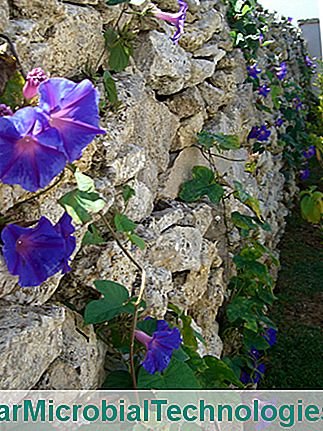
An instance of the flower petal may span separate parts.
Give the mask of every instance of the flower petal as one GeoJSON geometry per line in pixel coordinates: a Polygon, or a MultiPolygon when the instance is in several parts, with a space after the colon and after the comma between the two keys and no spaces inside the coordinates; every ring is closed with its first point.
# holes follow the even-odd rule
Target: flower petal
{"type": "Polygon", "coordinates": [[[70,163],[81,157],[82,151],[94,138],[98,134],[105,134],[106,132],[99,127],[98,94],[92,83],[88,80],[84,80],[80,83],[76,84],[64,78],[56,78],[48,80],[39,86],[39,91],[41,95],[39,107],[45,111],[49,118],[49,126],[58,130],[62,140],[65,154],[70,163]]]}
{"type": "Polygon", "coordinates": [[[2,233],[2,239],[4,243],[3,251],[3,255],[8,267],[9,272],[14,275],[19,275],[19,282],[20,286],[38,286],[49,277],[60,270],[61,264],[62,250],[64,250],[64,240],[55,230],[50,221],[42,217],[35,228],[25,228],[12,224],[5,227],[2,233]]]}
{"type": "Polygon", "coordinates": [[[64,239],[65,251],[62,261],[61,266],[62,272],[65,273],[71,270],[71,269],[68,263],[69,259],[76,247],[76,241],[75,237],[71,236],[76,230],[72,224],[72,218],[65,212],[59,221],[54,227],[57,233],[64,239]]]}

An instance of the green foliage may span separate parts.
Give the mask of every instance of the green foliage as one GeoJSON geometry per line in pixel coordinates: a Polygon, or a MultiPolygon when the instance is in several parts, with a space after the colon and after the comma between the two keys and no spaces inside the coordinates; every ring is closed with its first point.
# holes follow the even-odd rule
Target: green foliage
{"type": "Polygon", "coordinates": [[[314,186],[300,193],[301,200],[300,204],[301,208],[301,214],[304,219],[309,222],[315,224],[319,224],[323,217],[323,192],[317,191],[317,187],[314,186]]]}
{"type": "Polygon", "coordinates": [[[121,4],[125,4],[123,3],[128,4],[129,2],[129,0],[107,0],[106,3],[107,5],[111,6],[121,4]]]}
{"type": "Polygon", "coordinates": [[[202,389],[197,379],[194,374],[193,370],[184,362],[172,357],[171,361],[169,365],[163,373],[156,373],[152,375],[147,372],[143,367],[141,367],[138,376],[138,389],[202,389]]]}
{"type": "Polygon", "coordinates": [[[188,202],[194,202],[198,200],[204,196],[208,196],[211,202],[215,204],[219,203],[224,194],[224,190],[222,186],[216,182],[214,172],[208,168],[203,166],[195,166],[192,170],[192,175],[193,179],[183,183],[180,191],[179,196],[183,201],[188,202]]]}
{"type": "Polygon", "coordinates": [[[253,0],[229,0],[229,7],[227,15],[232,31],[231,30],[231,35],[234,41],[234,45],[244,50],[254,56],[255,56],[259,47],[259,35],[265,31],[266,25],[257,22],[254,18],[253,12],[256,6],[256,2],[253,0]]]}
{"type": "Polygon", "coordinates": [[[72,217],[73,221],[77,224],[83,224],[89,222],[92,218],[90,213],[94,213],[98,212],[103,209],[105,203],[103,199],[101,199],[98,193],[93,193],[83,192],[79,190],[75,190],[68,193],[61,198],[59,202],[65,209],[68,214],[72,217]]]}
{"type": "Polygon", "coordinates": [[[22,107],[24,103],[24,99],[22,91],[25,81],[22,75],[19,71],[15,71],[14,75],[11,78],[6,84],[4,91],[0,98],[0,104],[4,104],[11,107],[13,110],[18,107],[22,107]]]}
{"type": "Polygon", "coordinates": [[[102,244],[106,242],[102,237],[99,232],[95,225],[93,223],[88,226],[88,230],[85,234],[82,240],[82,245],[97,245],[102,244]]]}
{"type": "Polygon", "coordinates": [[[128,371],[118,370],[108,374],[102,386],[102,389],[129,389],[133,387],[132,377],[128,371]]]}
{"type": "Polygon", "coordinates": [[[121,232],[125,233],[127,237],[131,242],[142,250],[146,249],[145,248],[145,242],[136,234],[134,232],[137,226],[136,224],[125,215],[123,214],[117,213],[114,217],[114,222],[117,232],[121,232]]]}
{"type": "Polygon", "coordinates": [[[91,213],[96,213],[102,210],[105,205],[105,201],[95,191],[94,181],[89,177],[76,170],[76,172],[74,173],[78,188],[66,194],[58,201],[72,218],[76,224],[83,224],[92,220],[91,213]]]}
{"type": "Polygon", "coordinates": [[[198,133],[197,140],[198,144],[208,150],[214,146],[221,150],[234,150],[240,148],[240,142],[238,136],[234,135],[229,135],[221,133],[214,134],[204,130],[198,133]]]}
{"type": "Polygon", "coordinates": [[[266,223],[262,223],[257,217],[246,216],[236,211],[231,214],[231,218],[232,222],[236,227],[240,229],[241,235],[244,237],[248,236],[250,230],[257,231],[260,226],[264,231],[269,231],[271,230],[270,226],[266,223]]]}
{"type": "Polygon", "coordinates": [[[109,71],[105,71],[103,75],[103,81],[106,94],[109,101],[112,105],[118,102],[118,96],[115,82],[110,72],[109,71]]]}
{"type": "Polygon", "coordinates": [[[136,193],[134,189],[128,185],[125,185],[123,189],[123,198],[126,204],[128,202],[131,197],[135,196],[136,193]]]}
{"type": "Polygon", "coordinates": [[[281,87],[277,85],[273,85],[271,88],[271,95],[274,106],[277,111],[280,107],[281,103],[279,99],[279,97],[282,93],[282,91],[281,87]]]}
{"type": "Polygon", "coordinates": [[[260,221],[263,222],[263,221],[260,210],[259,203],[258,199],[254,198],[250,194],[246,192],[241,183],[237,181],[234,181],[235,193],[235,197],[237,197],[240,201],[251,209],[255,214],[260,221]]]}
{"type": "Polygon", "coordinates": [[[123,214],[117,213],[114,217],[114,222],[117,232],[132,233],[135,229],[137,225],[125,215],[123,214]]]}
{"type": "Polygon", "coordinates": [[[129,309],[129,294],[127,289],[122,285],[113,281],[97,280],[94,283],[97,290],[103,295],[102,299],[92,301],[88,303],[85,310],[84,319],[86,324],[101,323],[112,319],[122,313],[131,311],[131,306],[129,309]]]}
{"type": "Polygon", "coordinates": [[[130,56],[132,52],[132,46],[131,46],[127,32],[119,33],[113,29],[109,28],[104,32],[105,44],[107,49],[109,53],[109,59],[108,61],[109,69],[114,72],[120,72],[125,69],[128,65],[130,56]]]}
{"type": "Polygon", "coordinates": [[[239,388],[244,387],[231,368],[222,360],[220,360],[212,356],[206,356],[203,358],[207,368],[202,372],[198,374],[198,378],[201,385],[204,389],[228,388],[231,383],[239,388]]]}

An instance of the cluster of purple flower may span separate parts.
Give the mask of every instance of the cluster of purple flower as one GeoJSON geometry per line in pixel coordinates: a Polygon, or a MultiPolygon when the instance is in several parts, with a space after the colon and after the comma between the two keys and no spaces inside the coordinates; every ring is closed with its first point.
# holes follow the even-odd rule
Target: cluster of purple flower
{"type": "Polygon", "coordinates": [[[276,119],[275,124],[276,127],[281,127],[284,123],[284,119],[283,119],[279,117],[279,118],[276,119]]]}
{"type": "Polygon", "coordinates": [[[269,94],[271,90],[270,87],[269,87],[266,84],[262,85],[262,86],[258,88],[258,92],[260,96],[261,95],[266,98],[268,94],[269,94]]]}
{"type": "Polygon", "coordinates": [[[170,362],[174,350],[179,349],[182,339],[178,328],[170,328],[168,324],[165,320],[157,320],[157,330],[150,336],[144,332],[139,330],[135,330],[135,336],[139,342],[141,342],[147,349],[145,357],[142,364],[148,373],[153,374],[157,372],[161,372],[167,368],[170,362]]]}
{"type": "Polygon", "coordinates": [[[303,107],[303,105],[299,97],[297,95],[295,98],[294,96],[293,102],[292,100],[293,106],[296,110],[296,111],[300,111],[303,107]]]}
{"type": "Polygon", "coordinates": [[[6,116],[0,117],[0,181],[9,184],[18,184],[28,191],[33,192],[48,185],[53,178],[63,170],[67,162],[72,162],[81,157],[83,149],[90,143],[97,134],[107,133],[99,127],[98,94],[92,83],[87,79],[77,84],[65,78],[57,78],[47,79],[40,73],[41,69],[37,68],[28,75],[24,92],[27,98],[32,97],[38,92],[40,98],[38,107],[28,107],[20,109],[12,115],[9,111],[6,116]]]}
{"type": "Polygon", "coordinates": [[[259,74],[263,71],[259,68],[257,63],[247,67],[248,75],[252,78],[257,79],[259,74]]]}
{"type": "Polygon", "coordinates": [[[305,164],[304,169],[300,170],[299,175],[300,173],[300,179],[303,181],[308,179],[310,175],[309,162],[310,159],[315,156],[316,152],[316,147],[313,145],[309,147],[308,150],[304,150],[302,154],[306,161],[305,160],[305,164]]]}
{"type": "MultiPolygon", "coordinates": [[[[264,356],[264,352],[256,349],[252,348],[249,353],[251,359],[254,367],[253,373],[251,374],[246,371],[242,370],[240,377],[241,382],[245,384],[251,384],[249,383],[255,384],[259,382],[263,375],[265,371],[265,365],[260,361],[264,356]]],[[[267,342],[271,348],[276,342],[277,329],[272,328],[268,328],[264,334],[263,333],[263,337],[267,342]]]]}
{"type": "Polygon", "coordinates": [[[262,127],[253,126],[248,136],[248,140],[253,139],[257,139],[257,141],[263,142],[268,140],[269,136],[271,135],[271,131],[267,129],[268,128],[264,125],[260,126],[262,127]]]}
{"type": "Polygon", "coordinates": [[[281,81],[286,77],[287,73],[287,66],[285,62],[282,62],[278,68],[277,67],[276,74],[277,78],[281,81]]]}
{"type": "Polygon", "coordinates": [[[312,69],[312,72],[315,73],[315,70],[317,66],[316,65],[312,59],[307,55],[306,55],[305,59],[305,63],[308,68],[312,69]]]}
{"type": "MultiPolygon", "coordinates": [[[[87,79],[77,84],[67,79],[61,78],[48,79],[41,69],[37,68],[29,73],[23,91],[25,98],[30,99],[40,95],[39,105],[35,107],[27,107],[20,109],[13,114],[10,108],[0,104],[0,180],[8,184],[18,184],[27,190],[33,192],[48,185],[53,178],[63,170],[67,162],[72,162],[80,158],[84,149],[97,134],[107,133],[99,127],[98,94],[91,82],[87,79]]],[[[3,229],[1,236],[3,243],[3,255],[10,273],[19,276],[18,283],[22,286],[37,286],[59,271],[66,272],[70,270],[68,261],[76,246],[76,239],[72,236],[74,229],[70,216],[66,212],[55,226],[47,218],[42,217],[34,228],[26,228],[11,223],[3,229]]]]}
{"type": "Polygon", "coordinates": [[[76,246],[76,241],[72,234],[75,230],[71,222],[71,217],[65,213],[54,227],[47,218],[42,216],[35,228],[25,228],[14,224],[10,224],[5,227],[2,232],[1,237],[4,244],[2,252],[9,271],[13,275],[19,276],[19,285],[23,287],[30,286],[38,286],[48,278],[58,272],[67,273],[70,269],[68,261],[76,246]]]}

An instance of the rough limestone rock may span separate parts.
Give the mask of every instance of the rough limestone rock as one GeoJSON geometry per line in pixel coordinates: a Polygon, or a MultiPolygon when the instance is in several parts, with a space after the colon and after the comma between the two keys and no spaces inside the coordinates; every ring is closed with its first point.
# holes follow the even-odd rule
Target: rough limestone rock
{"type": "Polygon", "coordinates": [[[166,268],[172,272],[179,271],[183,271],[192,269],[196,270],[200,268],[201,262],[201,258],[202,236],[199,230],[189,227],[177,226],[168,230],[160,236],[150,253],[150,260],[152,264],[166,268]]]}
{"type": "Polygon", "coordinates": [[[1,306],[0,331],[0,386],[1,390],[12,389],[30,389],[35,385],[41,376],[53,361],[58,357],[62,350],[63,345],[62,330],[62,326],[64,319],[64,310],[59,307],[50,306],[38,307],[22,307],[18,305],[5,305],[4,302],[1,306]]]}
{"type": "Polygon", "coordinates": [[[171,148],[173,151],[180,150],[186,147],[189,147],[196,143],[197,139],[197,134],[203,129],[204,121],[206,117],[206,112],[201,112],[197,114],[182,121],[175,140],[171,148]]]}
{"type": "MultiPolygon", "coordinates": [[[[187,267],[185,269],[191,269],[189,272],[182,274],[174,278],[174,290],[169,295],[171,302],[185,309],[193,306],[195,302],[199,300],[207,288],[209,273],[211,266],[216,257],[217,253],[216,245],[207,240],[203,239],[199,253],[199,258],[198,265],[187,267]]],[[[220,258],[218,264],[222,263],[220,258]]]]}
{"type": "Polygon", "coordinates": [[[146,82],[140,74],[130,75],[121,73],[118,88],[120,100],[124,103],[117,114],[108,115],[106,127],[109,133],[104,140],[104,145],[106,149],[106,155],[107,165],[116,171],[115,185],[123,183],[134,177],[141,170],[147,170],[146,160],[151,160],[158,172],[165,171],[168,165],[170,147],[179,126],[179,121],[175,115],[171,113],[165,104],[157,102],[152,91],[146,88],[146,82]]]}
{"type": "Polygon", "coordinates": [[[76,313],[66,310],[66,316],[62,328],[62,350],[59,356],[50,366],[42,376],[36,388],[44,390],[58,390],[69,389],[74,390],[91,389],[95,389],[101,385],[104,379],[104,363],[106,350],[106,346],[102,341],[97,338],[92,325],[85,326],[82,317],[76,313]]]}
{"type": "Polygon", "coordinates": [[[7,0],[0,0],[0,32],[4,32],[8,24],[9,20],[9,6],[7,0]]]}
{"type": "Polygon", "coordinates": [[[180,118],[185,118],[190,117],[199,113],[204,110],[205,104],[200,92],[196,86],[186,89],[181,92],[167,98],[165,102],[170,110],[180,118]]]}
{"type": "Polygon", "coordinates": [[[168,302],[168,295],[174,289],[172,278],[172,273],[168,270],[163,267],[157,267],[149,266],[145,268],[147,277],[145,292],[144,296],[148,309],[151,307],[150,315],[151,315],[161,320],[164,317],[167,310],[168,302]]]}
{"type": "Polygon", "coordinates": [[[189,79],[191,75],[191,68],[190,55],[179,47],[174,46],[167,36],[156,31],[152,31],[145,38],[139,39],[137,47],[134,54],[136,64],[146,78],[148,84],[161,95],[169,95],[177,92],[181,90],[189,79]]]}
{"type": "Polygon", "coordinates": [[[224,19],[221,13],[211,8],[208,10],[203,10],[210,6],[210,2],[205,2],[200,9],[199,16],[199,20],[191,24],[187,24],[185,29],[185,33],[182,38],[181,45],[188,51],[193,52],[197,50],[202,47],[204,43],[209,41],[212,37],[214,33],[221,31],[223,24],[224,19]]]}
{"type": "Polygon", "coordinates": [[[28,13],[27,18],[12,20],[7,31],[16,44],[18,52],[25,69],[29,70],[40,65],[45,70],[52,75],[71,76],[79,74],[81,70],[96,65],[99,51],[103,50],[104,43],[102,32],[102,25],[99,12],[91,7],[84,7],[68,4],[62,5],[52,0],[54,16],[49,15],[52,21],[48,22],[48,18],[37,20],[40,9],[47,14],[47,7],[34,7],[38,15],[33,17],[33,10],[26,6],[28,13]],[[59,18],[55,14],[61,11],[59,18]]]}

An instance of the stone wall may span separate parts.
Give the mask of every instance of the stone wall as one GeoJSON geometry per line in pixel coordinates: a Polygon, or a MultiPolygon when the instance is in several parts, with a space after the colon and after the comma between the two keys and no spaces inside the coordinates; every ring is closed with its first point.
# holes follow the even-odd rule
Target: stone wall
{"type": "MultiPolygon", "coordinates": [[[[177,198],[181,182],[190,178],[192,166],[208,164],[195,144],[197,133],[204,129],[238,135],[242,143],[241,150],[225,152],[227,157],[242,160],[235,162],[216,157],[216,167],[230,185],[235,180],[242,182],[249,193],[259,199],[264,218],[271,224],[272,230],[263,235],[263,242],[278,253],[276,248],[284,229],[287,203],[293,193],[292,182],[286,187],[281,150],[274,127],[271,136],[271,150],[257,156],[257,168],[254,174],[246,173],[244,169],[252,154],[246,137],[252,126],[263,123],[267,116],[255,108],[255,95],[250,84],[246,82],[246,66],[242,52],[233,48],[226,19],[226,8],[220,0],[190,0],[188,17],[184,35],[179,46],[172,45],[169,36],[174,29],[149,17],[140,22],[135,15],[126,15],[122,20],[140,28],[130,66],[122,73],[115,75],[121,104],[116,112],[108,112],[102,122],[108,133],[92,143],[79,163],[80,169],[95,179],[97,189],[107,201],[107,209],[112,206],[123,209],[122,188],[126,183],[135,189],[136,195],[130,199],[125,213],[139,224],[138,232],[148,244],[144,252],[125,244],[147,268],[148,279],[145,297],[152,314],[160,318],[164,316],[169,301],[181,307],[192,316],[207,341],[206,352],[218,356],[222,353],[222,343],[218,335],[217,313],[225,297],[230,253],[240,244],[238,231],[231,232],[232,249],[228,250],[223,216],[237,210],[248,214],[248,209],[234,199],[228,199],[225,207],[210,204],[207,198],[196,204],[184,204],[177,198]]],[[[93,280],[110,279],[123,283],[131,292],[138,284],[136,268],[124,255],[112,239],[104,245],[81,247],[80,241],[87,227],[77,227],[78,249],[72,264],[73,271],[65,276],[56,275],[37,288],[20,288],[0,258],[0,389],[48,388],[59,389],[96,388],[101,384],[109,353],[105,344],[97,338],[91,325],[85,327],[79,314],[67,308],[66,303],[81,311],[90,297],[94,297],[93,280]]],[[[77,77],[82,71],[99,65],[103,44],[103,30],[117,19],[121,6],[108,7],[103,0],[46,1],[30,0],[0,0],[0,30],[12,38],[26,70],[39,66],[54,76],[77,77]]],[[[62,184],[29,203],[19,207],[19,217],[28,221],[37,220],[42,213],[55,223],[64,211],[55,201],[75,186],[72,175],[66,173],[62,184]]],[[[272,27],[272,35],[287,61],[297,81],[298,77],[297,57],[300,53],[297,43],[297,31],[272,27]]],[[[20,187],[0,184],[1,213],[29,196],[20,187]]],[[[176,11],[176,0],[159,0],[159,7],[176,11]]],[[[259,52],[260,62],[264,67],[270,47],[259,52]]]]}

